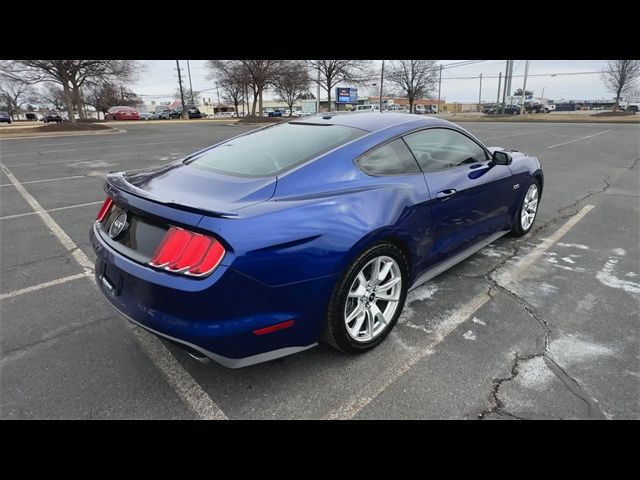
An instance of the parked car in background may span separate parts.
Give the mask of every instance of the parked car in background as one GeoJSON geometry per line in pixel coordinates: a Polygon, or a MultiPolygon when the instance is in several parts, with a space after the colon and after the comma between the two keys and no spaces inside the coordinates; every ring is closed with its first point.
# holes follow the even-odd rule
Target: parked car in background
{"type": "Polygon", "coordinates": [[[489,111],[498,107],[499,107],[499,104],[483,104],[481,108],[482,113],[486,114],[490,112],[489,111]]]}
{"type": "Polygon", "coordinates": [[[144,111],[138,111],[139,115],[141,120],[148,120],[152,118],[152,114],[148,112],[144,111]]]}
{"type": "Polygon", "coordinates": [[[352,111],[361,112],[379,112],[380,108],[378,104],[371,104],[367,105],[357,105],[351,108],[352,111]]]}
{"type": "Polygon", "coordinates": [[[5,111],[0,111],[0,123],[6,123],[10,124],[12,123],[11,116],[5,111]]]}
{"type": "Polygon", "coordinates": [[[174,110],[168,109],[164,109],[157,112],[156,112],[158,116],[158,119],[170,119],[170,116],[173,111],[174,110]]]}
{"type": "Polygon", "coordinates": [[[110,108],[105,116],[105,120],[120,120],[118,121],[127,120],[140,120],[140,115],[138,111],[131,107],[125,106],[115,106],[110,108]]]}
{"type": "Polygon", "coordinates": [[[416,115],[417,114],[428,114],[437,113],[437,105],[417,105],[414,107],[416,115]]]}
{"type": "MultiPolygon", "coordinates": [[[[505,107],[505,108],[503,113],[508,114],[512,114],[516,115],[520,114],[520,105],[508,104],[505,107]]],[[[502,106],[499,104],[493,107],[486,112],[488,114],[495,114],[502,113],[502,106]]]]}
{"type": "Polygon", "coordinates": [[[42,120],[44,123],[48,123],[53,122],[60,123],[64,122],[62,117],[59,113],[53,112],[49,112],[44,114],[42,120]]]}
{"type": "Polygon", "coordinates": [[[528,101],[525,101],[524,106],[526,112],[529,113],[543,113],[545,110],[545,105],[540,102],[536,100],[532,100],[528,101]]]}
{"type": "Polygon", "coordinates": [[[292,114],[292,116],[296,117],[300,117],[309,116],[312,114],[308,112],[298,111],[294,111],[292,114]]]}
{"type": "MultiPolygon", "coordinates": [[[[198,108],[192,105],[187,105],[188,113],[188,119],[197,119],[202,118],[202,114],[198,108]]],[[[183,109],[181,107],[172,111],[169,115],[169,119],[178,119],[182,117],[183,113],[183,109]]]]}
{"type": "Polygon", "coordinates": [[[35,113],[29,112],[31,113],[26,113],[25,116],[26,120],[31,121],[37,121],[38,119],[37,115],[35,113]]]}
{"type": "Polygon", "coordinates": [[[267,112],[267,116],[270,117],[282,117],[284,112],[283,110],[275,110],[267,112]]]}
{"type": "Polygon", "coordinates": [[[366,352],[383,342],[400,317],[409,290],[417,287],[505,235],[524,236],[533,228],[543,187],[543,173],[538,159],[521,152],[488,147],[462,127],[440,119],[415,115],[364,113],[298,119],[238,135],[172,163],[141,171],[108,173],[105,186],[107,196],[89,233],[96,256],[95,282],[107,301],[132,322],[185,348],[192,356],[204,360],[210,358],[229,368],[239,368],[306,350],[321,341],[350,354],[366,352]]]}

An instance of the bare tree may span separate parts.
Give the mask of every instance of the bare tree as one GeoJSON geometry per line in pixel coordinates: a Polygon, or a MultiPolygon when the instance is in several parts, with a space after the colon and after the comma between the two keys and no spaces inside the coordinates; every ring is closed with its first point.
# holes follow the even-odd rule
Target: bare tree
{"type": "MultiPolygon", "coordinates": [[[[192,90],[194,91],[189,90],[188,95],[186,91],[185,94],[185,102],[189,105],[197,105],[200,98],[201,93],[200,91],[192,90]]],[[[179,86],[174,92],[174,97],[176,98],[180,98],[180,91],[179,86]]]]}
{"type": "Polygon", "coordinates": [[[45,84],[44,88],[41,89],[39,97],[40,99],[40,103],[46,105],[46,107],[51,107],[58,112],[62,111],[66,108],[65,103],[65,98],[63,89],[57,85],[52,83],[48,83],[50,84],[45,84]]]}
{"type": "Polygon", "coordinates": [[[299,97],[309,92],[310,78],[307,70],[307,66],[305,62],[297,61],[285,61],[278,74],[273,82],[273,88],[280,99],[288,105],[289,109],[289,116],[291,116],[293,111],[293,105],[299,97]]]}
{"type": "Polygon", "coordinates": [[[219,60],[209,60],[206,67],[211,71],[206,77],[210,80],[215,80],[217,88],[222,91],[222,97],[225,103],[233,103],[237,114],[239,111],[239,105],[242,103],[244,111],[244,103],[246,99],[248,106],[248,89],[252,78],[242,62],[238,60],[227,61],[219,60]]]}
{"type": "Polygon", "coordinates": [[[610,60],[606,69],[602,74],[602,80],[608,90],[615,94],[615,103],[613,107],[613,112],[617,111],[622,95],[628,92],[635,87],[640,76],[640,60],[610,60]]]}
{"type": "Polygon", "coordinates": [[[263,110],[263,93],[266,88],[273,83],[279,72],[284,62],[280,60],[240,60],[240,61],[248,73],[251,83],[250,83],[254,94],[253,96],[252,115],[255,115],[256,109],[256,99],[258,102],[259,116],[262,116],[263,110]]]}
{"type": "Polygon", "coordinates": [[[361,85],[373,78],[371,70],[371,62],[367,60],[313,60],[309,62],[310,70],[310,79],[321,86],[327,92],[329,109],[331,111],[331,95],[332,89],[341,83],[353,85],[361,85]],[[317,74],[319,71],[319,79],[317,74]]]}
{"type": "Polygon", "coordinates": [[[65,99],[65,106],[71,122],[75,121],[74,112],[74,106],[77,107],[80,119],[84,119],[85,115],[83,107],[82,88],[86,81],[106,81],[112,79],[124,81],[133,79],[141,68],[136,62],[128,60],[13,60],[0,62],[0,72],[30,84],[46,81],[56,83],[62,86],[65,99]]]}
{"type": "Polygon", "coordinates": [[[397,87],[400,91],[402,95],[408,97],[410,112],[414,112],[414,101],[418,98],[424,98],[430,96],[435,89],[437,81],[437,69],[434,68],[436,60],[399,60],[388,62],[390,63],[387,75],[388,82],[397,87]]]}
{"type": "Polygon", "coordinates": [[[143,103],[142,99],[129,89],[113,82],[103,82],[95,83],[91,82],[88,86],[88,93],[84,101],[89,105],[92,106],[98,111],[106,114],[111,107],[116,106],[122,106],[139,107],[143,103]]]}
{"type": "Polygon", "coordinates": [[[33,87],[18,80],[8,77],[3,77],[0,83],[0,103],[7,111],[12,118],[19,113],[25,103],[37,101],[36,93],[33,87]]]}

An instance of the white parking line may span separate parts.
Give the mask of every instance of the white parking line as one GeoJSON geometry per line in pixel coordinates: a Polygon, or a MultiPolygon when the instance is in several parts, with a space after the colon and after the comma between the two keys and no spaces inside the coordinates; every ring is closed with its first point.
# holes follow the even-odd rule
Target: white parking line
{"type": "MultiPolygon", "coordinates": [[[[56,153],[73,152],[82,150],[103,149],[107,148],[111,149],[116,148],[137,147],[139,146],[158,145],[164,144],[183,143],[187,142],[183,140],[173,140],[175,141],[156,142],[148,143],[126,144],[121,144],[110,146],[106,146],[90,147],[73,149],[53,150],[47,150],[46,154],[56,153]]],[[[39,151],[34,151],[30,152],[26,152],[14,153],[3,154],[4,157],[12,156],[29,155],[34,155],[40,153],[39,151]]]]}
{"type": "Polygon", "coordinates": [[[557,143],[554,145],[550,145],[546,148],[555,148],[560,146],[561,145],[565,145],[569,143],[573,143],[578,142],[587,138],[596,137],[603,134],[604,133],[610,132],[614,129],[612,128],[603,132],[594,133],[593,135],[587,135],[586,137],[574,138],[573,140],[569,140],[568,142],[557,143]]]}
{"type": "Polygon", "coordinates": [[[551,149],[560,146],[580,141],[585,139],[594,137],[611,131],[614,129],[610,129],[595,134],[575,139],[565,142],[553,145],[547,147],[551,149]]]}
{"type": "MultiPolygon", "coordinates": [[[[94,205],[101,204],[105,201],[102,200],[101,201],[91,202],[66,206],[62,207],[58,207],[50,209],[44,210],[47,212],[54,212],[62,210],[94,205]]],[[[10,219],[28,216],[36,215],[39,213],[34,211],[25,213],[9,215],[1,217],[0,216],[0,220],[10,219]]]]}
{"type": "MultiPolygon", "coordinates": [[[[227,419],[225,415],[196,381],[184,368],[161,342],[151,334],[138,327],[134,327],[127,321],[123,319],[133,331],[141,346],[154,364],[191,410],[201,419],[227,419]]],[[[95,267],[86,255],[42,207],[37,201],[20,183],[6,166],[2,165],[2,170],[20,193],[41,218],[45,224],[71,254],[80,266],[90,271],[95,267]]],[[[86,276],[95,284],[94,275],[86,276]]]]}
{"type": "MultiPolygon", "coordinates": [[[[440,324],[426,343],[419,348],[401,365],[387,374],[382,373],[378,378],[374,379],[363,389],[345,403],[329,413],[327,419],[351,419],[376,398],[420,360],[432,354],[436,346],[458,327],[467,320],[491,298],[488,293],[484,292],[477,295],[460,307],[440,324]]],[[[505,286],[516,280],[519,276],[523,272],[548,249],[561,238],[590,211],[595,207],[591,205],[586,205],[550,237],[524,257],[516,264],[503,274],[498,277],[498,283],[505,286]]]]}
{"type": "MultiPolygon", "coordinates": [[[[74,145],[80,145],[90,143],[120,143],[124,140],[118,139],[111,142],[104,140],[98,140],[82,142],[77,142],[55,143],[41,144],[35,145],[36,147],[51,146],[74,145]]],[[[138,137],[134,140],[154,139],[158,138],[162,138],[164,137],[159,135],[157,136],[138,137]]],[[[46,138],[44,137],[33,137],[34,140],[41,138],[46,138]]],[[[45,137],[48,138],[50,137],[45,137]]]]}
{"type": "MultiPolygon", "coordinates": [[[[31,181],[21,182],[22,185],[42,183],[73,179],[91,177],[94,175],[76,175],[74,176],[70,176],[57,178],[38,180],[31,181]]],[[[7,184],[0,184],[0,187],[9,187],[7,186],[15,187],[14,183],[9,183],[7,184]]]]}
{"type": "Polygon", "coordinates": [[[592,205],[585,205],[578,213],[572,217],[548,238],[544,239],[542,243],[537,246],[511,268],[494,277],[495,281],[502,286],[506,286],[518,280],[519,276],[531,266],[536,261],[543,255],[543,253],[557,242],[586,215],[595,207],[592,205]]]}
{"type": "Polygon", "coordinates": [[[75,274],[70,276],[64,277],[32,286],[9,292],[0,294],[0,300],[4,300],[8,298],[12,298],[18,296],[36,291],[46,288],[66,283],[71,281],[89,276],[94,274],[91,272],[82,272],[84,273],[75,274]]]}
{"type": "Polygon", "coordinates": [[[484,138],[480,140],[484,141],[491,140],[510,137],[524,135],[528,135],[550,130],[555,129],[557,129],[557,126],[553,127],[547,128],[542,129],[529,131],[506,135],[494,137],[484,138]]]}

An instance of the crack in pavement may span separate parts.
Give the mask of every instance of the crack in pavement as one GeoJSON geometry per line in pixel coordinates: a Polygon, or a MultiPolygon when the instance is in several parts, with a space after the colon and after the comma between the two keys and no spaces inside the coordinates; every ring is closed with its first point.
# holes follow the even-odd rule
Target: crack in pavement
{"type": "MultiPolygon", "coordinates": [[[[606,416],[597,403],[576,380],[549,355],[549,338],[553,331],[546,320],[534,312],[532,308],[526,301],[513,291],[499,284],[491,276],[475,277],[489,282],[492,287],[504,293],[512,299],[532,318],[545,330],[541,340],[535,343],[541,343],[542,351],[525,355],[514,352],[514,360],[508,377],[495,379],[490,394],[489,406],[478,414],[478,419],[484,419],[488,415],[495,412],[503,415],[507,415],[514,418],[523,419],[507,411],[503,403],[499,398],[499,389],[504,382],[515,380],[519,372],[518,367],[521,362],[531,360],[538,357],[543,357],[550,369],[572,395],[584,402],[587,408],[587,418],[606,419],[606,416]]],[[[489,295],[496,302],[493,292],[490,288],[489,295]]]]}
{"type": "Polygon", "coordinates": [[[63,327],[54,331],[37,341],[9,350],[3,351],[0,364],[3,364],[8,361],[14,360],[26,354],[30,350],[42,344],[50,343],[69,336],[76,332],[81,330],[87,327],[113,319],[113,315],[100,318],[78,325],[68,328],[63,327]]]}

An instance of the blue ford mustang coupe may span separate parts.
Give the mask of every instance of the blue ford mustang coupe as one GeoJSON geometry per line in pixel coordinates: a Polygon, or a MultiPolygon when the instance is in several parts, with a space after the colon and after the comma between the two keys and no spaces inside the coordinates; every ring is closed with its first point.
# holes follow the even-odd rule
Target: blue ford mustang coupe
{"type": "Polygon", "coordinates": [[[105,186],[107,197],[89,234],[97,257],[95,272],[98,284],[109,302],[129,320],[183,347],[198,359],[210,358],[229,368],[238,368],[308,349],[323,340],[346,353],[365,352],[384,340],[400,316],[408,292],[509,232],[518,237],[531,231],[544,183],[540,161],[523,153],[487,147],[461,127],[446,121],[407,114],[370,112],[305,117],[239,135],[160,168],[142,171],[109,173],[105,186]]]}

